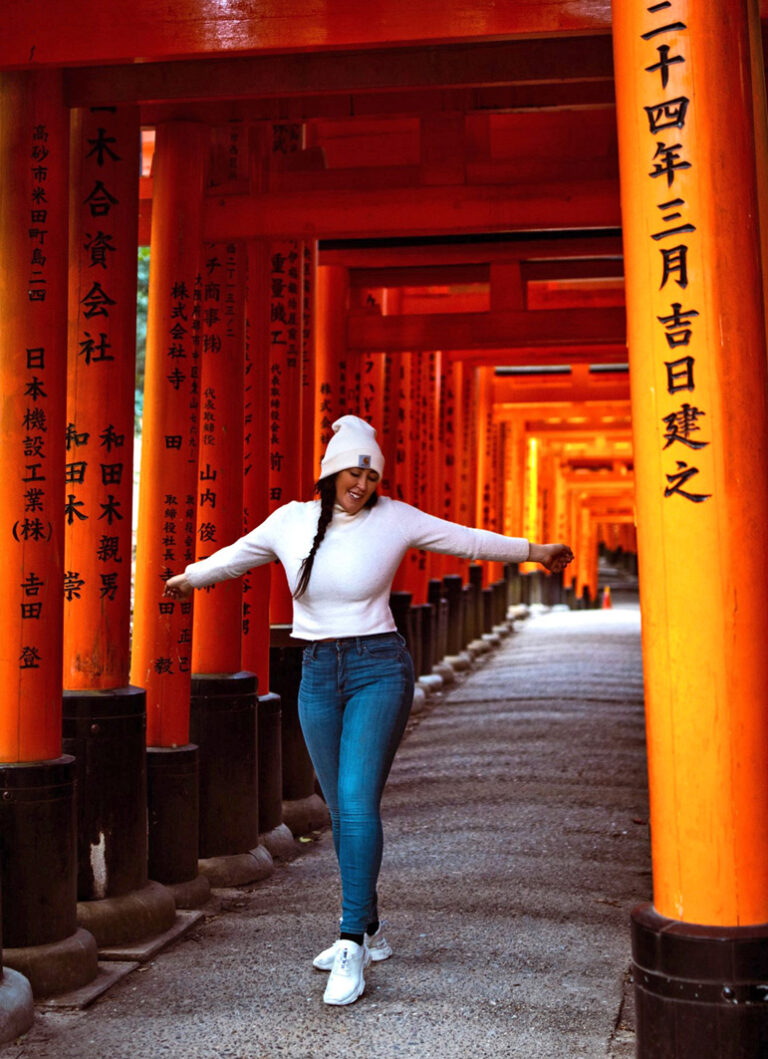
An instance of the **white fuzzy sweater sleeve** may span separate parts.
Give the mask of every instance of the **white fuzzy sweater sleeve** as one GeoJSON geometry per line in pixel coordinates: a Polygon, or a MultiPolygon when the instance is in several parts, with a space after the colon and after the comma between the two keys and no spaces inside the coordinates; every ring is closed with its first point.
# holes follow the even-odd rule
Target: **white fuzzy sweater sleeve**
{"type": "Polygon", "coordinates": [[[198,561],[187,566],[185,572],[190,584],[195,588],[201,588],[222,581],[237,578],[250,569],[276,560],[275,542],[279,537],[286,507],[280,507],[262,523],[247,534],[229,545],[220,549],[205,559],[198,561]]]}
{"type": "Polygon", "coordinates": [[[408,546],[471,559],[507,562],[525,562],[528,558],[530,547],[528,540],[524,538],[509,537],[483,529],[462,526],[425,513],[403,502],[393,501],[396,512],[395,524],[400,530],[408,546]]]}

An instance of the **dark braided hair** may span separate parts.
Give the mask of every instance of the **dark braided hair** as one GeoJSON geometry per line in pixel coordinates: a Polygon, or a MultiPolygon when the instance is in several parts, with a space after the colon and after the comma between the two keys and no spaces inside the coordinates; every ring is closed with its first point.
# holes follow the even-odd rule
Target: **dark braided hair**
{"type": "MultiPolygon", "coordinates": [[[[296,587],[293,593],[293,599],[299,599],[305,592],[309,583],[316,553],[322,543],[328,526],[332,520],[336,498],[336,482],[337,474],[332,474],[317,481],[314,486],[314,491],[320,496],[321,506],[316,533],[310,551],[301,564],[296,587]]],[[[377,503],[378,496],[375,490],[365,504],[364,508],[371,508],[377,503]]]]}

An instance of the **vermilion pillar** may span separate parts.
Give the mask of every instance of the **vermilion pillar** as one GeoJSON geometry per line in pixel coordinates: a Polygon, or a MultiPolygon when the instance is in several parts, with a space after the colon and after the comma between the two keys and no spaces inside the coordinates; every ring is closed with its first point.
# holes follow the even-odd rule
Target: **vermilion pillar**
{"type": "MultiPolygon", "coordinates": [[[[398,353],[391,356],[388,402],[389,406],[389,443],[385,449],[385,482],[393,499],[413,504],[415,500],[415,485],[417,476],[415,447],[414,443],[416,432],[413,420],[416,410],[413,385],[415,371],[413,354],[398,353]]],[[[416,670],[420,673],[420,622],[414,604],[420,603],[419,594],[418,553],[411,549],[406,554],[394,578],[390,604],[399,630],[406,639],[416,670]]]]}
{"type": "Polygon", "coordinates": [[[504,506],[503,533],[514,536],[523,536],[523,510],[525,471],[525,437],[524,424],[518,416],[505,421],[503,435],[504,463],[505,475],[503,495],[504,506]]]}
{"type": "MultiPolygon", "coordinates": [[[[301,498],[301,428],[295,417],[301,406],[301,298],[303,261],[300,242],[295,239],[269,243],[268,349],[269,353],[269,510],[273,511],[283,504],[301,498]]],[[[270,620],[273,625],[289,625],[292,621],[292,601],[285,577],[282,572],[271,581],[270,620]]]]}
{"type": "Polygon", "coordinates": [[[571,583],[575,600],[581,600],[584,581],[582,571],[582,563],[580,558],[584,550],[585,544],[582,534],[582,523],[580,513],[580,500],[576,489],[572,489],[569,494],[569,523],[571,535],[570,539],[574,541],[572,548],[576,557],[575,561],[566,568],[566,572],[571,575],[571,583]]]}
{"type": "MultiPolygon", "coordinates": [[[[288,239],[268,243],[266,315],[261,316],[260,329],[267,334],[268,380],[269,510],[273,511],[285,503],[302,499],[302,436],[300,422],[302,392],[302,276],[304,262],[300,240],[288,239]]],[[[303,833],[314,825],[309,820],[325,820],[327,815],[321,799],[314,793],[315,777],[298,722],[298,695],[301,649],[290,637],[293,614],[292,597],[282,568],[274,568],[270,592],[270,615],[271,633],[270,672],[271,688],[281,699],[282,781],[283,813],[286,823],[294,833],[303,833]]]]}
{"type": "MultiPolygon", "coordinates": [[[[423,502],[425,510],[434,515],[440,515],[443,481],[446,475],[441,434],[442,421],[441,416],[443,375],[442,368],[443,356],[438,350],[424,355],[423,366],[423,409],[424,453],[425,458],[423,502]]],[[[442,577],[444,569],[444,557],[434,552],[425,552],[426,602],[422,610],[422,673],[426,676],[431,675],[433,668],[447,652],[447,613],[443,592],[442,577]]]]}
{"type": "MultiPolygon", "coordinates": [[[[526,436],[525,477],[523,500],[523,536],[532,541],[541,541],[540,523],[541,517],[541,512],[539,500],[539,477],[541,446],[540,440],[532,436],[526,436]]],[[[524,572],[530,572],[537,568],[536,564],[530,563],[520,564],[524,572]]]]}
{"type": "Polygon", "coordinates": [[[385,377],[386,355],[382,353],[367,353],[360,358],[360,384],[358,408],[358,414],[372,424],[377,431],[377,441],[381,436],[383,443],[384,419],[383,409],[385,377]]]}
{"type": "MultiPolygon", "coordinates": [[[[244,520],[241,532],[247,532],[262,522],[269,513],[269,352],[264,324],[268,286],[268,257],[264,244],[251,240],[247,245],[248,273],[245,344],[243,503],[244,520]]],[[[271,565],[267,564],[248,572],[243,579],[242,665],[257,674],[261,691],[269,689],[269,606],[271,565]]]]}
{"type": "Polygon", "coordinates": [[[139,117],[136,109],[74,110],[72,121],[72,207],[70,241],[69,331],[65,484],[66,488],[64,667],[64,687],[75,690],[112,689],[128,685],[135,362],[136,264],[139,164],[139,117]]]}
{"type": "MultiPolygon", "coordinates": [[[[467,439],[466,415],[469,410],[467,402],[471,400],[471,391],[467,387],[469,370],[460,358],[447,358],[448,362],[445,378],[445,407],[443,428],[446,450],[446,476],[442,514],[446,519],[465,525],[472,524],[468,509],[466,484],[469,478],[468,466],[469,454],[465,446],[467,439]]],[[[446,556],[443,567],[444,573],[457,574],[465,572],[468,561],[456,557],[446,556]]]]}
{"type": "MultiPolygon", "coordinates": [[[[261,841],[273,855],[290,855],[293,845],[292,834],[283,823],[282,802],[283,771],[282,767],[281,698],[271,690],[269,601],[272,564],[266,564],[248,572],[243,579],[242,663],[245,668],[257,674],[259,691],[257,748],[258,752],[258,827],[261,841]]],[[[268,282],[269,261],[264,245],[256,240],[247,243],[248,273],[245,348],[245,390],[243,490],[244,533],[260,524],[267,516],[269,508],[269,352],[264,324],[268,282]]]]}
{"type": "MultiPolygon", "coordinates": [[[[271,856],[258,846],[257,675],[241,668],[242,581],[238,578],[201,591],[196,602],[193,627],[191,720],[190,735],[199,748],[199,839],[200,869],[212,885],[241,885],[272,873],[271,856]]],[[[200,437],[198,471],[196,559],[201,559],[241,536],[243,525],[243,481],[246,251],[243,245],[234,241],[204,246],[202,273],[200,368],[200,437]]]]}
{"type": "MultiPolygon", "coordinates": [[[[427,512],[439,516],[443,499],[443,480],[445,476],[445,462],[442,447],[442,412],[444,376],[443,371],[443,353],[436,351],[428,354],[425,366],[426,382],[424,395],[426,424],[426,484],[425,504],[427,512]]],[[[427,566],[428,574],[431,579],[442,576],[443,566],[443,556],[436,553],[427,553],[427,566]]]]}
{"type": "Polygon", "coordinates": [[[145,696],[143,688],[128,686],[131,591],[133,461],[138,203],[140,144],[138,109],[97,108],[72,112],[68,367],[65,489],[64,673],[64,746],[76,759],[78,790],[78,877],[79,919],[102,945],[131,941],[169,929],[176,915],[172,895],[147,879],[145,696]]]}
{"type": "Polygon", "coordinates": [[[131,681],[147,689],[148,786],[150,876],[177,888],[177,900],[192,904],[205,897],[206,879],[198,895],[198,749],[189,740],[193,600],[169,600],[162,597],[164,582],[194,558],[198,480],[200,305],[203,296],[201,208],[209,133],[203,125],[178,121],[158,127],[153,172],[153,207],[138,530],[131,681]]]}
{"type": "MultiPolygon", "coordinates": [[[[572,541],[572,532],[570,522],[570,512],[566,479],[562,459],[558,458],[555,463],[554,476],[553,529],[553,540],[560,541],[572,541]]],[[[574,575],[572,563],[566,567],[561,576],[562,589],[567,590],[572,587],[574,575]]],[[[573,593],[566,593],[565,599],[569,601],[573,593]]]]}
{"type": "Polygon", "coordinates": [[[381,432],[380,443],[385,461],[381,487],[383,495],[394,496],[396,459],[397,422],[398,404],[394,388],[396,376],[399,371],[399,361],[390,354],[382,354],[383,362],[382,374],[383,384],[381,407],[381,432]]]}
{"type": "Polygon", "coordinates": [[[179,122],[158,127],[154,163],[153,213],[136,573],[132,681],[147,688],[147,739],[149,746],[182,746],[189,742],[189,698],[192,638],[192,601],[171,601],[162,599],[164,581],[194,559],[197,494],[197,433],[199,409],[198,348],[199,320],[196,302],[202,295],[201,252],[201,203],[208,131],[202,125],[179,122]]]}
{"type": "MultiPolygon", "coordinates": [[[[498,452],[496,451],[495,426],[493,418],[493,369],[489,367],[477,368],[477,433],[478,437],[475,512],[475,525],[498,532],[497,516],[498,510],[497,484],[498,480],[498,452]]],[[[501,577],[501,563],[483,563],[483,581],[486,586],[501,577]]]]}
{"type": "Polygon", "coordinates": [[[459,466],[460,470],[456,521],[464,525],[473,525],[475,514],[475,488],[477,440],[477,425],[476,416],[477,392],[476,371],[470,364],[464,363],[461,372],[460,414],[461,430],[461,446],[462,458],[459,466]]]}
{"type": "Polygon", "coordinates": [[[436,503],[434,514],[454,522],[455,487],[454,482],[456,474],[457,452],[457,391],[455,366],[461,362],[453,361],[447,356],[442,356],[440,365],[441,379],[440,419],[438,428],[439,450],[442,457],[444,473],[438,477],[436,503]]]}
{"type": "MultiPolygon", "coordinates": [[[[427,409],[427,396],[429,384],[429,354],[423,351],[411,355],[411,406],[407,426],[410,442],[412,476],[410,482],[410,502],[423,511],[428,509],[428,462],[429,428],[427,409]]],[[[414,594],[414,603],[420,606],[426,603],[428,575],[426,551],[410,549],[403,564],[410,566],[411,588],[414,594]]]]}
{"type": "Polygon", "coordinates": [[[655,903],[634,913],[640,1055],[662,1055],[654,1041],[663,1038],[666,1020],[678,1048],[663,1055],[728,1054],[717,1042],[738,1033],[743,1054],[758,1054],[768,1036],[768,1017],[764,1000],[755,1014],[739,1003],[749,983],[768,976],[747,954],[768,937],[768,723],[768,654],[763,650],[768,567],[747,557],[764,555],[768,539],[765,440],[768,427],[763,270],[755,144],[764,141],[764,129],[756,135],[748,26],[757,6],[745,0],[715,0],[705,5],[673,0],[668,4],[613,4],[639,545],[655,903]],[[673,973],[681,981],[673,1003],[660,981],[672,967],[664,940],[671,930],[678,935],[673,973]],[[682,1033],[672,1033],[673,1009],[684,1011],[687,1017],[682,1033]],[[698,1000],[711,978],[715,980],[703,1012],[698,1000]],[[714,1018],[725,1028],[713,1039],[714,1018]]]}
{"type": "Polygon", "coordinates": [[[300,495],[296,499],[306,499],[312,496],[312,489],[318,473],[315,465],[316,425],[316,362],[315,353],[317,274],[317,242],[305,241],[300,244],[302,256],[301,293],[301,384],[300,407],[301,454],[300,495]]]}
{"type": "Polygon", "coordinates": [[[316,396],[315,417],[316,436],[314,451],[314,467],[315,475],[319,474],[320,463],[326,447],[332,436],[332,423],[342,415],[339,370],[339,363],[346,351],[347,306],[349,294],[349,270],[340,266],[320,266],[317,271],[315,366],[315,392],[316,396]]]}
{"type": "MultiPolygon", "coordinates": [[[[397,402],[396,425],[396,442],[393,498],[418,505],[419,470],[418,421],[420,382],[419,354],[399,354],[392,358],[395,366],[393,381],[397,402]]],[[[396,591],[410,592],[414,603],[421,603],[421,579],[419,573],[419,552],[409,549],[395,577],[394,584],[396,591]]]]}
{"type": "Polygon", "coordinates": [[[84,930],[76,937],[77,881],[73,758],[62,755],[62,703],[61,699],[64,526],[64,449],[66,401],[69,116],[63,104],[60,71],[28,73],[3,73],[0,77],[0,165],[4,185],[0,201],[0,385],[3,412],[0,422],[4,466],[0,481],[0,508],[3,514],[6,581],[0,600],[0,828],[3,836],[2,879],[4,964],[26,974],[38,996],[84,985],[98,972],[95,939],[84,930]],[[73,964],[62,974],[56,961],[71,950],[73,964]]]}
{"type": "MultiPolygon", "coordinates": [[[[203,559],[243,534],[243,402],[245,302],[245,252],[242,244],[232,243],[206,244],[203,256],[200,314],[202,339],[199,363],[200,441],[197,471],[195,560],[203,559]]],[[[193,630],[192,670],[196,673],[236,673],[241,667],[242,584],[239,579],[218,584],[197,594],[193,630]]]]}
{"type": "Polygon", "coordinates": [[[68,165],[68,116],[60,101],[60,80],[55,76],[28,76],[3,74],[2,158],[4,191],[1,238],[3,266],[0,272],[3,346],[0,364],[4,410],[1,424],[5,469],[0,479],[0,496],[7,528],[6,545],[16,564],[5,592],[0,593],[0,684],[4,690],[0,719],[0,760],[8,762],[53,759],[61,754],[61,699],[64,454],[66,363],[68,165]]]}

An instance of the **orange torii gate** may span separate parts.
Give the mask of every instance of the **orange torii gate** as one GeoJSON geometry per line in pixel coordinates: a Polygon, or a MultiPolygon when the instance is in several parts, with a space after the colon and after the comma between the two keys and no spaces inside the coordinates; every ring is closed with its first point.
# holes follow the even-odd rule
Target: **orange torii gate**
{"type": "MultiPolygon", "coordinates": [[[[3,421],[12,470],[3,488],[14,577],[3,614],[3,775],[7,791],[55,763],[63,791],[72,768],[60,760],[61,612],[54,585],[82,569],[63,565],[64,519],[77,521],[84,495],[63,479],[64,351],[67,290],[63,235],[68,196],[66,108],[139,107],[141,122],[158,127],[160,151],[173,123],[185,122],[193,162],[182,181],[200,186],[200,128],[220,128],[234,118],[261,131],[281,114],[311,126],[295,157],[266,176],[258,161],[209,194],[190,195],[185,207],[192,250],[182,265],[186,276],[202,240],[437,239],[577,227],[615,246],[621,221],[616,164],[609,4],[566,1],[493,6],[450,0],[435,10],[382,0],[377,20],[352,0],[308,10],[299,0],[287,0],[276,20],[269,2],[235,20],[214,0],[183,0],[170,20],[156,0],[144,0],[116,15],[107,34],[98,0],[77,0],[45,10],[10,5],[0,35],[3,171],[14,175],[1,211],[4,392],[16,418],[3,421]],[[27,161],[45,162],[49,202],[39,199],[42,178],[31,181],[27,161]],[[26,411],[44,411],[47,431],[26,431],[26,411]],[[368,165],[377,138],[391,147],[384,164],[368,165]],[[48,504],[47,489],[61,489],[63,512],[48,504]],[[45,212],[48,254],[28,242],[41,236],[45,212]]],[[[745,0],[667,0],[662,4],[615,4],[614,28],[640,540],[643,584],[656,906],[635,918],[641,1052],[650,1059],[662,1037],[686,1056],[714,1046],[708,1016],[747,1042],[764,1037],[763,965],[749,956],[763,939],[768,887],[763,846],[765,677],[757,651],[766,578],[736,563],[719,579],[668,562],[693,539],[704,544],[707,572],[720,570],[746,537],[757,555],[763,551],[766,497],[759,443],[765,432],[765,347],[761,235],[742,219],[762,216],[765,131],[758,3],[745,0]],[[707,982],[696,955],[670,1001],[668,950],[705,945],[717,972],[707,982]],[[688,636],[690,604],[717,590],[717,604],[688,636]],[[664,654],[670,638],[681,645],[676,667],[664,654]],[[667,1031],[677,1004],[691,1016],[667,1031]]],[[[459,242],[439,264],[490,267],[490,307],[470,309],[477,292],[466,295],[464,319],[415,319],[403,312],[343,322],[350,336],[335,347],[340,412],[357,387],[349,349],[389,357],[415,358],[441,351],[440,386],[450,378],[463,450],[474,464],[482,438],[473,413],[479,371],[489,364],[570,366],[560,395],[591,388],[573,368],[624,359],[624,318],[615,265],[570,264],[481,259],[459,242]]],[[[196,756],[188,743],[187,631],[193,617],[153,611],[163,573],[152,537],[152,509],[170,466],[182,490],[162,508],[182,516],[164,549],[187,551],[198,481],[174,454],[178,437],[190,463],[201,421],[167,393],[157,366],[147,411],[133,679],[148,691],[150,741],[170,761],[184,748],[190,777],[196,756]]],[[[170,317],[167,258],[154,259],[155,351],[170,317]]],[[[154,235],[167,249],[168,182],[161,165],[144,190],[154,192],[154,235]]],[[[453,506],[474,521],[472,470],[455,470],[453,506]]],[[[525,435],[512,419],[499,423],[501,448],[518,468],[525,435]]],[[[65,942],[74,921],[69,889],[54,905],[66,908],[52,933],[65,942]]],[[[329,265],[352,269],[354,250],[333,248],[329,265]]],[[[29,892],[45,904],[54,880],[37,877],[29,892]]],[[[103,210],[116,197],[103,180],[94,201],[103,210]]],[[[99,327],[92,349],[107,352],[110,332],[99,327]]],[[[547,455],[541,481],[558,481],[547,455]]],[[[152,209],[142,209],[142,232],[148,234],[152,209]]],[[[19,923],[6,900],[4,923],[19,923]]]]}

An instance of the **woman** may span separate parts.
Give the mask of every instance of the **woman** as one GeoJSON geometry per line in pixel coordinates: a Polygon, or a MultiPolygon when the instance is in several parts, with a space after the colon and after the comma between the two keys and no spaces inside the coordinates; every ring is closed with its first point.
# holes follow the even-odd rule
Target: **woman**
{"type": "Polygon", "coordinates": [[[285,504],[244,537],[168,580],[165,594],[177,598],[276,559],[282,563],[294,598],[293,636],[310,642],[304,651],[298,710],[303,734],[330,813],[342,885],[342,914],[339,938],[312,961],[317,968],[331,971],[323,1001],[336,1006],[354,1002],[364,991],[364,967],[393,954],[379,922],[376,887],[382,854],[382,832],[379,806],[384,785],[411,708],[414,685],[413,665],[388,607],[392,579],[409,546],[470,558],[515,562],[534,560],[557,573],[574,557],[564,544],[539,545],[478,529],[470,529],[425,514],[407,504],[376,495],[385,460],[369,423],[349,414],[335,422],[316,487],[320,500],[285,504]]]}

